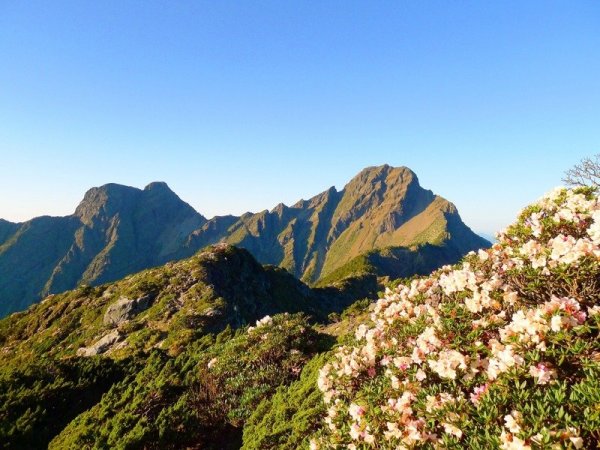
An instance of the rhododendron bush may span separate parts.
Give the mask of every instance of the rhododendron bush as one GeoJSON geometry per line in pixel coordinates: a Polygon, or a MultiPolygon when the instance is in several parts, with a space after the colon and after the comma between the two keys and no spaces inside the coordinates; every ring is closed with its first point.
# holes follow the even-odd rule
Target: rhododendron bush
{"type": "Polygon", "coordinates": [[[594,448],[600,439],[600,343],[597,338],[600,322],[600,203],[594,189],[581,188],[575,190],[557,189],[523,211],[516,223],[498,236],[498,242],[492,248],[468,255],[460,266],[442,268],[431,275],[387,291],[377,303],[369,325],[363,324],[357,329],[352,343],[338,348],[333,357],[320,371],[318,383],[327,407],[321,430],[311,442],[311,448],[492,448],[515,449],[544,448],[594,448]]]}

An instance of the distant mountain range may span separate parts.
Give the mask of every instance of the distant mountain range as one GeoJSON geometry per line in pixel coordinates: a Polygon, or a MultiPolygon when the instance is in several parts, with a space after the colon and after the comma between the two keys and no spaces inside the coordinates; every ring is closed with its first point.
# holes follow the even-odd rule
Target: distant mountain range
{"type": "Polygon", "coordinates": [[[366,272],[381,276],[409,276],[416,273],[426,273],[441,265],[455,262],[468,251],[489,246],[489,242],[472,232],[462,221],[454,205],[420,186],[416,175],[409,168],[384,166],[365,168],[339,192],[333,187],[308,200],[302,200],[290,207],[280,204],[270,211],[233,216],[219,216],[208,220],[183,201],[162,182],[151,183],[143,189],[113,184],[90,189],[72,215],[64,217],[40,217],[18,224],[0,220],[0,316],[26,308],[48,294],[61,292],[83,284],[97,285],[122,278],[129,274],[174,260],[189,257],[206,246],[222,242],[247,249],[260,263],[280,266],[309,284],[333,283],[349,275],[366,272]]]}

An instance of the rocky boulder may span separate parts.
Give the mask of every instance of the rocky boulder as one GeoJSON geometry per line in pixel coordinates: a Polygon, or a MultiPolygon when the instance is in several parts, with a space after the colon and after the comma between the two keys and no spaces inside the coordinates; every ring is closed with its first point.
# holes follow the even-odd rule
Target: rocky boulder
{"type": "Polygon", "coordinates": [[[105,314],[103,321],[104,325],[114,327],[126,321],[131,319],[151,306],[153,298],[149,295],[146,295],[135,299],[131,299],[126,297],[122,297],[116,302],[110,305],[105,314]]]}
{"type": "Polygon", "coordinates": [[[82,356],[93,356],[104,353],[109,350],[112,346],[118,342],[122,337],[118,330],[114,330],[104,336],[92,345],[88,347],[83,347],[78,349],[77,355],[82,356]]]}

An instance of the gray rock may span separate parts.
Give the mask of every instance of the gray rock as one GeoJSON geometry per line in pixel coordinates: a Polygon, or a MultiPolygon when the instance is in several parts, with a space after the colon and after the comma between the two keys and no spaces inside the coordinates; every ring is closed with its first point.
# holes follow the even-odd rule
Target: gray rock
{"type": "Polygon", "coordinates": [[[116,302],[110,305],[104,316],[103,323],[108,326],[116,326],[134,317],[145,310],[151,305],[152,298],[149,294],[135,299],[130,299],[126,297],[122,297],[116,302]]]}
{"type": "Polygon", "coordinates": [[[82,347],[77,350],[77,356],[93,356],[104,353],[120,340],[122,336],[120,334],[118,330],[114,330],[104,336],[92,345],[88,347],[82,347]]]}
{"type": "Polygon", "coordinates": [[[203,315],[209,317],[213,317],[222,315],[222,311],[219,310],[215,308],[210,308],[203,312],[203,315]]]}

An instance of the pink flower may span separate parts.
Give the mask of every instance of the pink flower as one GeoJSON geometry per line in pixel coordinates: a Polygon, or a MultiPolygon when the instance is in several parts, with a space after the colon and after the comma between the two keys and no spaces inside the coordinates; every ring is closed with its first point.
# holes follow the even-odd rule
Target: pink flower
{"type": "Polygon", "coordinates": [[[536,383],[543,385],[549,383],[556,374],[555,370],[552,369],[547,365],[543,363],[540,363],[535,366],[531,366],[529,370],[530,375],[536,378],[536,383]]]}
{"type": "Polygon", "coordinates": [[[489,382],[484,384],[476,387],[470,395],[470,399],[471,401],[474,405],[478,405],[482,396],[486,393],[489,388],[489,382]]]}

